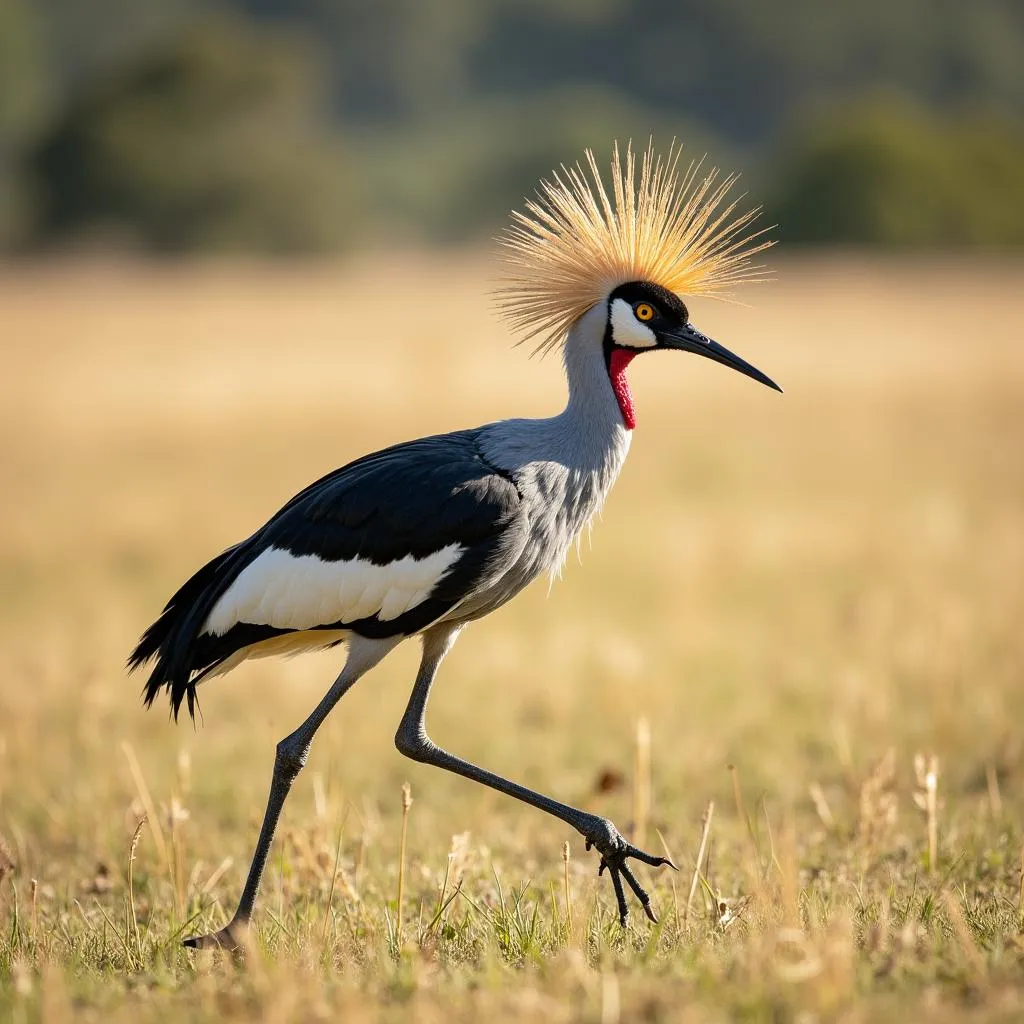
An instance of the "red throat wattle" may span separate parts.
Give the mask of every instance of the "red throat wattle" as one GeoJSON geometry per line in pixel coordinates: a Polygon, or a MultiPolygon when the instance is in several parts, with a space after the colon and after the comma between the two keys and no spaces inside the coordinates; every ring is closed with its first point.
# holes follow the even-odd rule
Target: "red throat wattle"
{"type": "Polygon", "coordinates": [[[625,371],[637,353],[625,349],[614,348],[610,356],[609,367],[610,381],[622,415],[627,430],[635,429],[636,420],[632,397],[625,371]]]}

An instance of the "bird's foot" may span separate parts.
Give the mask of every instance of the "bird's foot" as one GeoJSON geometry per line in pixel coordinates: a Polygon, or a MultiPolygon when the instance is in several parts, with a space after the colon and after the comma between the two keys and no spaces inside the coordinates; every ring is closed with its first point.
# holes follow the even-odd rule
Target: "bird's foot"
{"type": "Polygon", "coordinates": [[[246,947],[248,939],[248,920],[233,920],[224,928],[216,932],[205,935],[191,937],[183,940],[183,947],[204,950],[223,950],[237,955],[243,953],[246,947]]]}
{"type": "Polygon", "coordinates": [[[631,857],[653,867],[666,865],[677,871],[676,865],[668,858],[654,856],[630,844],[609,820],[595,817],[592,829],[583,832],[588,852],[592,846],[602,855],[598,871],[599,876],[607,869],[614,888],[621,927],[626,928],[629,911],[622,882],[623,878],[640,903],[645,914],[652,922],[657,923],[658,919],[652,908],[649,895],[638,881],[626,861],[631,857]]]}

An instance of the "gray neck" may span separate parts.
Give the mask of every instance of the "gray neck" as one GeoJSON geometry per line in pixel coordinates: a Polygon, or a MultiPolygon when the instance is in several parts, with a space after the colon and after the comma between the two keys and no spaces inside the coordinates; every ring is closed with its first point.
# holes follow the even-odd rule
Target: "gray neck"
{"type": "Polygon", "coordinates": [[[599,507],[619,472],[629,448],[630,432],[626,429],[610,381],[602,346],[607,316],[606,308],[601,303],[583,317],[569,331],[564,348],[564,364],[569,394],[566,408],[556,416],[534,420],[522,419],[502,421],[486,427],[482,439],[488,458],[502,468],[516,472],[523,471],[538,481],[542,491],[546,491],[547,478],[561,477],[563,486],[569,491],[585,491],[583,505],[592,506],[591,513],[599,507]]]}
{"type": "Polygon", "coordinates": [[[597,306],[573,326],[567,337],[563,352],[563,359],[569,394],[566,409],[552,420],[560,422],[561,428],[572,433],[587,451],[606,453],[610,449],[628,448],[630,432],[624,426],[622,415],[611,385],[603,349],[606,314],[603,306],[597,306]]]}

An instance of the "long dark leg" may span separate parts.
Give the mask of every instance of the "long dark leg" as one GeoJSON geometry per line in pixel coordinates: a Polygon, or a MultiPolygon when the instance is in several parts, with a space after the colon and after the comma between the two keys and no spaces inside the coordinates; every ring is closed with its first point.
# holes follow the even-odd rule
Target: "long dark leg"
{"type": "Polygon", "coordinates": [[[268,802],[256,847],[240,900],[231,922],[223,929],[215,933],[186,939],[183,945],[194,948],[238,948],[246,931],[281,812],[294,780],[304,765],[315,733],[341,698],[358,679],[381,660],[396,645],[397,640],[369,640],[354,635],[349,642],[349,652],[344,668],[328,692],[310,715],[297,729],[278,744],[268,802]]]}
{"type": "Polygon", "coordinates": [[[424,634],[422,660],[410,700],[397,731],[395,741],[400,752],[417,761],[430,764],[458,774],[529,804],[566,822],[583,835],[588,850],[594,845],[602,857],[599,873],[607,867],[614,887],[621,923],[625,926],[628,910],[622,886],[623,878],[639,900],[647,916],[653,921],[657,920],[650,905],[650,899],[626,863],[627,858],[634,858],[653,866],[672,865],[670,860],[648,854],[627,842],[609,820],[560,802],[477,766],[444,750],[432,741],[426,731],[426,707],[431,687],[439,666],[457,636],[458,628],[439,627],[424,634]]]}

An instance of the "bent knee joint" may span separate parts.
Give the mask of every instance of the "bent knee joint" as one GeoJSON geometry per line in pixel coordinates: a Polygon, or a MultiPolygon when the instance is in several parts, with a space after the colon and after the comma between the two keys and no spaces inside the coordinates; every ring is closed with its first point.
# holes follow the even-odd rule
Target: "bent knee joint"
{"type": "Polygon", "coordinates": [[[276,746],[275,773],[286,776],[290,782],[297,776],[306,763],[308,749],[297,745],[290,744],[287,739],[282,741],[276,746]]]}
{"type": "Polygon", "coordinates": [[[416,726],[408,727],[403,724],[399,728],[395,736],[395,744],[398,750],[405,756],[417,761],[424,761],[428,759],[431,752],[436,749],[436,745],[430,740],[422,726],[416,726]]]}

